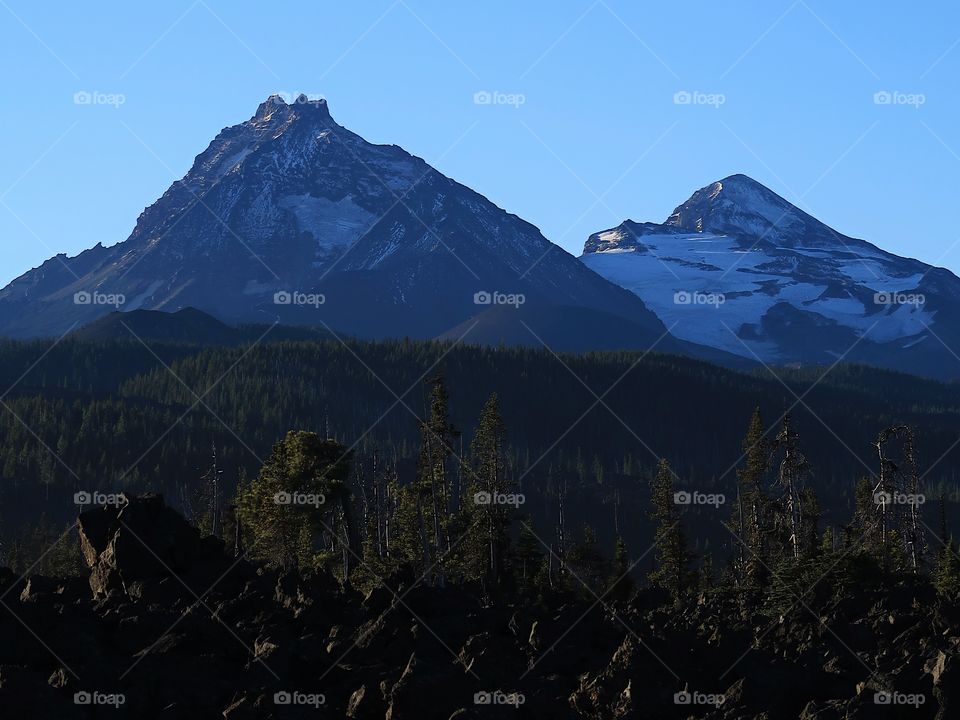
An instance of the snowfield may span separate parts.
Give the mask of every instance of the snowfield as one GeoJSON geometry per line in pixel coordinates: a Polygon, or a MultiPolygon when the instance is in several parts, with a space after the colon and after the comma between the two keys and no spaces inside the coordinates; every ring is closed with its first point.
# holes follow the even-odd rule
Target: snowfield
{"type": "Polygon", "coordinates": [[[929,266],[892,256],[868,243],[840,236],[752,180],[737,176],[700,190],[674,212],[665,224],[624,222],[620,227],[595,233],[588,240],[581,261],[598,274],[636,294],[679,338],[768,362],[791,361],[791,357],[765,335],[764,322],[773,307],[786,303],[819,329],[836,330],[837,325],[877,343],[904,340],[903,348],[918,345],[937,314],[919,302],[881,304],[875,296],[881,293],[917,294],[929,266]]]}

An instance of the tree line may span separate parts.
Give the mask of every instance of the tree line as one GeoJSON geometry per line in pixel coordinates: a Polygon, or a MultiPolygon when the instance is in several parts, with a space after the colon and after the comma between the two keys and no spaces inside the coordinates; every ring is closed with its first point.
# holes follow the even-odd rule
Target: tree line
{"type": "Polygon", "coordinates": [[[654,528],[650,548],[630,548],[616,526],[612,547],[603,547],[593,526],[568,527],[561,489],[551,527],[536,527],[524,510],[524,497],[506,460],[507,432],[495,392],[484,403],[473,435],[467,443],[449,418],[447,385],[440,375],[430,381],[425,419],[419,423],[420,438],[415,477],[409,482],[400,482],[396,466],[376,456],[368,467],[352,467],[353,450],[309,431],[291,431],[278,443],[258,475],[242,485],[225,508],[228,546],[275,567],[330,568],[344,581],[368,591],[398,573],[431,586],[470,585],[489,602],[518,593],[544,598],[575,592],[614,602],[628,598],[638,582],[660,589],[677,603],[697,592],[732,591],[771,614],[785,612],[801,598],[813,603],[844,593],[913,578],[932,582],[943,595],[954,596],[960,591],[960,557],[947,529],[945,504],[940,500],[940,530],[935,531],[915,512],[925,499],[915,461],[913,432],[902,425],[882,431],[876,443],[882,468],[877,478],[858,481],[853,516],[837,526],[824,525],[799,434],[786,414],[776,434],[766,432],[759,407],[753,412],[742,445],[735,501],[714,507],[730,538],[718,569],[712,552],[697,554],[688,541],[690,494],[665,458],[650,479],[648,514],[654,528]]]}
{"type": "MultiPolygon", "coordinates": [[[[638,357],[630,353],[597,353],[561,358],[530,349],[459,347],[427,342],[283,342],[253,347],[142,346],[139,342],[81,342],[68,339],[51,349],[48,343],[0,343],[0,378],[14,387],[0,413],[0,552],[5,558],[29,556],[30,537],[63,530],[77,512],[70,499],[77,490],[159,492],[197,524],[224,536],[231,521],[225,510],[274,460],[276,440],[292,426],[351,449],[344,461],[350,500],[314,530],[319,556],[361,572],[358,555],[389,570],[418,556],[421,571],[438,562],[430,577],[461,577],[459,555],[478,543],[463,534],[474,519],[496,537],[495,514],[510,517],[508,543],[485,543],[498,578],[545,578],[548,588],[567,575],[564,562],[616,564],[617,553],[639,563],[632,575],[648,571],[651,555],[644,555],[657,522],[647,515],[659,456],[667,457],[685,486],[721,494],[752,511],[728,528],[698,520],[711,517],[705,508],[683,507],[685,539],[699,575],[701,566],[735,554],[730,528],[762,549],[790,528],[790,556],[801,559],[810,528],[829,526],[838,547],[853,532],[848,520],[860,500],[853,478],[864,469],[802,405],[793,410],[793,426],[804,428],[803,452],[815,459],[802,479],[792,483],[790,512],[773,514],[760,494],[741,485],[733,462],[742,432],[729,420],[749,416],[755,402],[776,415],[793,403],[790,394],[773,378],[733,372],[688,359],[653,354],[628,373],[638,357]],[[498,462],[480,465],[479,415],[495,388],[500,430],[485,433],[496,440],[498,462]],[[470,506],[481,477],[505,496],[524,495],[525,504],[496,504],[487,512],[470,506]],[[595,399],[572,374],[600,393],[623,377],[605,402],[584,415],[595,399]],[[423,386],[425,371],[444,375],[442,404],[432,383],[423,386]],[[417,538],[401,538],[400,527],[417,526],[417,538]],[[417,415],[432,429],[426,438],[417,415]]],[[[936,458],[952,445],[960,429],[960,388],[863,368],[838,366],[804,398],[850,447],[868,458],[877,427],[915,426],[919,457],[936,458]]],[[[932,504],[943,498],[947,509],[960,498],[949,453],[925,482],[932,504]]],[[[782,378],[801,393],[812,378],[790,370],[782,378]]],[[[337,507],[337,488],[330,489],[327,507],[337,507]]],[[[599,566],[580,575],[606,576],[599,566]]]]}

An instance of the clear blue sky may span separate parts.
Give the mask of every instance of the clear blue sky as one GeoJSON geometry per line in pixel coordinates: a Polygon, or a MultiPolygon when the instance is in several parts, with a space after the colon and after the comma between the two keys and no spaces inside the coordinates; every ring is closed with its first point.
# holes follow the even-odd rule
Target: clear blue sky
{"type": "Polygon", "coordinates": [[[661,221],[696,188],[737,171],[752,175],[840,231],[875,242],[886,249],[960,271],[960,229],[954,221],[960,160],[960,5],[939,1],[918,4],[799,1],[640,3],[623,0],[500,1],[469,3],[428,0],[333,2],[178,0],[151,3],[0,0],[0,60],[4,69],[0,119],[0,284],[61,251],[73,255],[99,241],[109,246],[126,238],[142,210],[179,177],[221,128],[248,119],[262,100],[274,91],[326,96],[336,120],[374,142],[398,144],[541,228],[547,237],[578,255],[587,234],[629,218],[661,221]],[[474,103],[478,91],[522,94],[523,105],[474,103]],[[679,91],[724,96],[722,105],[674,103],[679,91]],[[889,104],[875,104],[875,92],[902,92],[889,104]],[[75,104],[77,92],[102,93],[89,104],[75,104]],[[115,107],[104,94],[122,94],[124,103],[115,107]]]}

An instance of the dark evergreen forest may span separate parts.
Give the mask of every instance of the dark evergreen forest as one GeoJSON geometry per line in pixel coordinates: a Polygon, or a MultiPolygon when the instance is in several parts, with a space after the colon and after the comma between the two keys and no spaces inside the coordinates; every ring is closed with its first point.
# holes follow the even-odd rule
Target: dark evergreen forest
{"type": "MultiPolygon", "coordinates": [[[[62,531],[76,517],[76,492],[158,492],[197,524],[214,504],[220,513],[233,499],[238,484],[260,472],[275,443],[292,430],[310,431],[350,448],[354,501],[360,502],[360,487],[387,473],[401,486],[415,482],[422,445],[422,421],[429,417],[431,386],[441,377],[448,397],[450,470],[465,485],[460,459],[467,457],[486,400],[496,392],[503,422],[505,475],[526,500],[522,511],[544,535],[554,535],[561,503],[569,528],[591,527],[605,553],[612,555],[618,534],[632,547],[647,547],[654,529],[646,513],[659,460],[666,459],[675,474],[676,489],[725,495],[726,507],[687,507],[689,543],[697,555],[729,556],[732,549],[723,525],[737,496],[737,476],[744,462],[743,439],[755,407],[760,409],[765,439],[774,440],[787,413],[809,466],[804,483],[817,495],[824,527],[843,525],[854,511],[858,480],[879,477],[877,434],[886,427],[904,425],[914,431],[918,474],[928,501],[922,510],[929,525],[939,522],[941,498],[950,524],[958,498],[957,458],[960,453],[960,387],[857,366],[740,373],[677,356],[631,353],[556,355],[547,350],[462,346],[431,342],[269,342],[220,347],[120,340],[3,343],[0,347],[0,387],[9,388],[0,407],[0,528],[7,561],[30,553],[31,540],[62,531]],[[213,492],[209,480],[215,463],[217,484],[213,492]]],[[[775,483],[772,470],[762,482],[775,483]]]]}

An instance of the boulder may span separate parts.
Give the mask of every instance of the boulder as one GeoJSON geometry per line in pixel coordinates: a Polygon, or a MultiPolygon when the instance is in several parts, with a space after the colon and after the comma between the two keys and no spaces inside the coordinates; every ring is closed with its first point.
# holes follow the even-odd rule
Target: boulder
{"type": "MultiPolygon", "coordinates": [[[[90,571],[90,586],[95,599],[102,599],[116,593],[130,598],[134,583],[151,584],[167,579],[173,579],[181,584],[186,595],[201,594],[207,590],[204,580],[215,581],[218,572],[226,568],[227,559],[220,542],[213,538],[202,539],[198,530],[187,523],[183,517],[167,506],[161,495],[146,495],[141,497],[129,497],[120,505],[95,508],[82,513],[79,519],[79,532],[83,557],[90,571]]],[[[140,597],[143,592],[142,585],[134,593],[140,597]]]]}

